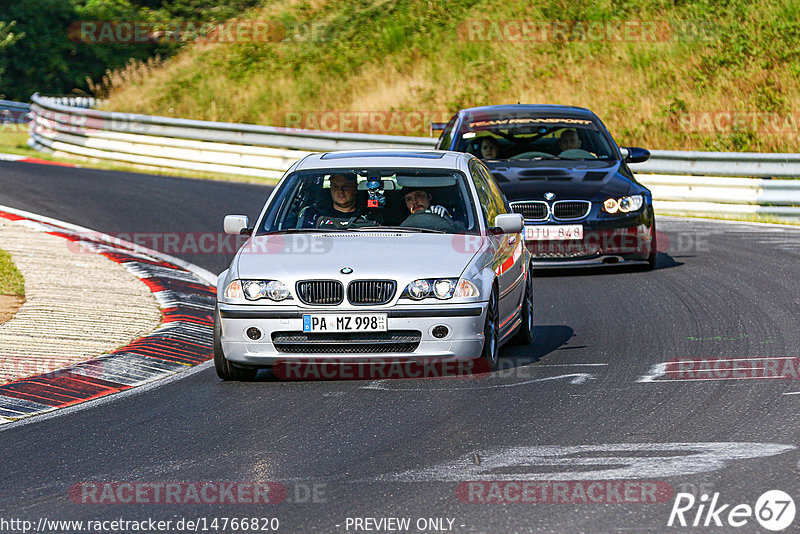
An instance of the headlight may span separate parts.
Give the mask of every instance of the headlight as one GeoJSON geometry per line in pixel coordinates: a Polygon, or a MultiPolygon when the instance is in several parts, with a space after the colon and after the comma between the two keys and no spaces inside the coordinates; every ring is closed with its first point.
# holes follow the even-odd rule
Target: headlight
{"type": "Polygon", "coordinates": [[[433,285],[434,295],[439,299],[448,299],[453,296],[453,292],[456,286],[457,281],[452,279],[441,279],[435,281],[433,285]]]}
{"type": "Polygon", "coordinates": [[[625,213],[636,211],[642,207],[645,198],[641,195],[633,195],[631,196],[623,197],[619,199],[609,198],[604,203],[604,210],[609,213],[615,213],[618,211],[625,213]]]}
{"type": "Polygon", "coordinates": [[[407,286],[406,291],[408,297],[415,300],[421,300],[429,296],[430,292],[431,286],[428,280],[420,279],[422,280],[416,280],[412,282],[407,286]]]}
{"type": "Polygon", "coordinates": [[[441,300],[446,300],[456,297],[475,297],[479,296],[479,292],[476,286],[470,280],[454,278],[443,278],[441,279],[421,279],[411,282],[404,290],[400,298],[409,298],[415,300],[422,300],[426,298],[435,298],[441,300]]]}
{"type": "Polygon", "coordinates": [[[244,299],[253,301],[265,298],[278,302],[291,297],[288,288],[282,282],[274,280],[234,280],[228,286],[225,293],[225,297],[231,299],[244,299]]]}
{"type": "Polygon", "coordinates": [[[625,212],[629,212],[636,211],[642,207],[644,199],[642,195],[634,195],[620,199],[619,206],[620,211],[625,212]]]}

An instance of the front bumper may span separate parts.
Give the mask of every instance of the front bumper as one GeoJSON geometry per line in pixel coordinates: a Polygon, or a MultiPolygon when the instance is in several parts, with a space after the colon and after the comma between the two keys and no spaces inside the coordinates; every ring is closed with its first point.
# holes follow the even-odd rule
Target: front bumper
{"type": "Polygon", "coordinates": [[[305,360],[334,359],[338,362],[362,362],[387,359],[396,360],[428,358],[453,359],[470,359],[479,357],[483,347],[483,332],[487,302],[464,305],[445,306],[394,306],[387,308],[345,308],[311,309],[291,307],[229,305],[220,303],[221,345],[226,359],[242,365],[265,367],[286,360],[305,360]],[[273,343],[273,338],[303,337],[303,314],[347,314],[386,313],[388,332],[414,332],[418,334],[418,342],[411,351],[406,344],[401,351],[375,351],[375,346],[354,341],[341,351],[331,350],[332,343],[342,343],[339,335],[324,339],[317,335],[315,340],[306,342],[309,351],[297,351],[297,344],[291,352],[282,350],[273,343]],[[438,325],[446,325],[449,330],[448,335],[440,339],[433,336],[432,331],[438,325]],[[247,330],[254,327],[261,331],[262,337],[256,342],[247,337],[247,330]]]}
{"type": "Polygon", "coordinates": [[[638,213],[629,215],[603,218],[592,218],[571,222],[555,222],[536,223],[550,225],[557,224],[566,225],[579,224],[583,225],[583,239],[569,240],[526,241],[526,246],[531,254],[533,266],[537,268],[576,266],[606,265],[610,263],[642,263],[647,261],[653,247],[653,228],[654,220],[652,214],[648,209],[638,213]]]}

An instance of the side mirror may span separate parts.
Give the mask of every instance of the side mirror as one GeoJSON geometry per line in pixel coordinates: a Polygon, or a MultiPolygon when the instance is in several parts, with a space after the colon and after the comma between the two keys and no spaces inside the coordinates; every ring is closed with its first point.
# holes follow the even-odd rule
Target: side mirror
{"type": "Polygon", "coordinates": [[[522,214],[513,213],[509,214],[498,214],[495,218],[494,224],[496,229],[500,231],[499,233],[508,234],[522,232],[524,227],[524,219],[522,214]]]}
{"type": "Polygon", "coordinates": [[[223,227],[226,234],[236,235],[240,235],[242,231],[248,229],[249,220],[246,215],[227,215],[224,219],[223,227]]]}
{"type": "Polygon", "coordinates": [[[645,149],[637,147],[622,147],[621,150],[623,156],[626,163],[640,163],[644,162],[648,160],[650,156],[650,152],[645,149]]]}

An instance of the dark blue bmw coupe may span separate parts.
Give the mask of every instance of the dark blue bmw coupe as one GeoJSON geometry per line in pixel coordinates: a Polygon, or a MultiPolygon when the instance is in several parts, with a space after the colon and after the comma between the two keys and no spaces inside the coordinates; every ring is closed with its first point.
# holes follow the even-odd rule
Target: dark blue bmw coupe
{"type": "Polygon", "coordinates": [[[436,148],[470,153],[482,159],[491,171],[507,197],[513,210],[524,215],[526,242],[536,267],[556,267],[632,263],[649,270],[655,267],[657,255],[656,230],[651,191],[637,182],[627,164],[647,161],[650,152],[641,148],[620,148],[597,116],[586,108],[552,105],[497,105],[460,110],[444,127],[436,148]]]}

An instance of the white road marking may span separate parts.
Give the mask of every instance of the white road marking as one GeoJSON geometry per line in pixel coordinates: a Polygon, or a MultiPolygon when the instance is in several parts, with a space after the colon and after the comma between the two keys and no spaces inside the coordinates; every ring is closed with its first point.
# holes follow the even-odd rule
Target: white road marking
{"type": "MultiPolygon", "coordinates": [[[[423,391],[427,392],[436,391],[452,391],[477,390],[516,387],[535,383],[570,378],[570,384],[582,384],[595,378],[594,374],[586,373],[573,373],[555,376],[539,378],[516,383],[475,386],[458,387],[452,388],[407,388],[391,387],[385,384],[386,380],[375,381],[359,389],[364,389],[402,392],[407,391],[423,391]]],[[[467,381],[480,379],[463,378],[467,381]]]]}
{"type": "Polygon", "coordinates": [[[707,443],[642,443],[565,446],[553,445],[545,446],[496,447],[479,450],[452,461],[443,462],[428,468],[415,469],[379,477],[383,481],[414,481],[419,482],[442,481],[528,480],[604,480],[655,479],[703,473],[725,468],[731,461],[772,456],[795,450],[796,446],[771,443],[727,442],[707,443]],[[476,453],[482,459],[478,465],[473,459],[476,453]],[[637,457],[631,453],[641,453],[637,457]],[[615,452],[622,453],[614,457],[615,452]]]}
{"type": "MultiPolygon", "coordinates": [[[[744,377],[720,376],[705,378],[674,378],[658,379],[668,375],[667,370],[668,363],[675,366],[685,363],[696,363],[705,361],[710,362],[740,362],[744,361],[751,362],[785,360],[794,360],[798,358],[794,357],[744,357],[742,358],[709,358],[708,360],[698,359],[690,359],[682,360],[678,359],[667,362],[662,362],[652,365],[648,372],[637,379],[638,383],[650,383],[654,382],[665,383],[669,382],[674,383],[698,381],[746,380],[754,379],[758,380],[773,379],[787,379],[787,377],[782,375],[772,376],[754,376],[744,377]]],[[[763,367],[736,367],[736,371],[761,370],[766,369],[763,367]]],[[[728,369],[716,370],[712,369],[704,370],[689,370],[697,373],[702,372],[712,372],[731,371],[728,369]]]]}
{"type": "Polygon", "coordinates": [[[637,381],[642,383],[649,382],[654,382],[658,378],[662,376],[666,375],[667,362],[655,364],[651,367],[647,374],[640,377],[637,381]]]}

